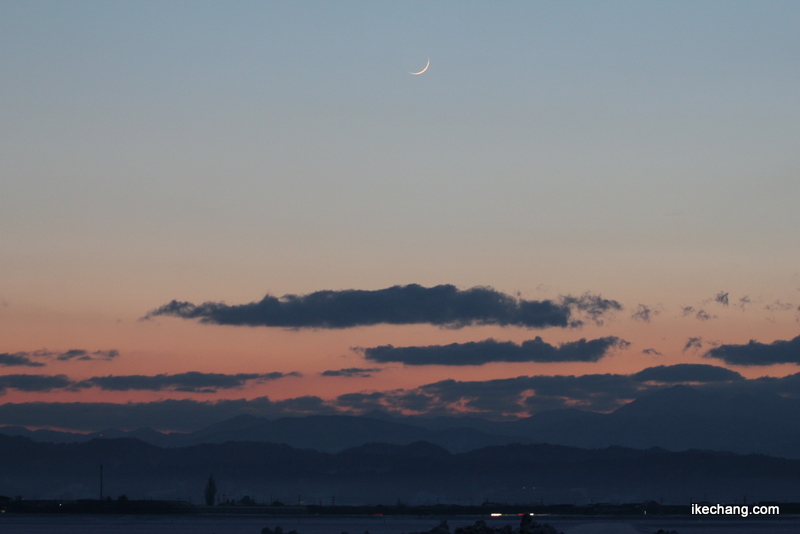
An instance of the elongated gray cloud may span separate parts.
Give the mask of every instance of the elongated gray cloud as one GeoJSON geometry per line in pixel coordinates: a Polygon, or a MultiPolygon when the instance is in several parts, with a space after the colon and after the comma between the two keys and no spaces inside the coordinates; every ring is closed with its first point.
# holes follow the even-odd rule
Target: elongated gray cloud
{"type": "Polygon", "coordinates": [[[788,311],[794,309],[794,304],[790,303],[783,302],[779,300],[777,300],[770,304],[764,306],[764,309],[771,312],[777,312],[788,311]]]}
{"type": "Polygon", "coordinates": [[[62,353],[54,353],[57,360],[62,361],[76,360],[80,361],[101,360],[110,360],[119,356],[119,352],[116,350],[100,350],[92,352],[81,349],[72,349],[62,353]]]}
{"type": "Polygon", "coordinates": [[[383,368],[343,368],[345,369],[333,370],[327,370],[321,373],[321,376],[334,377],[370,377],[374,373],[381,372],[383,368]]]}
{"type": "Polygon", "coordinates": [[[320,291],[305,295],[265,296],[261,301],[238,305],[229,305],[219,302],[208,302],[198,305],[188,302],[172,301],[148,313],[143,320],[159,316],[173,316],[212,324],[298,328],[345,328],[383,324],[429,324],[454,328],[460,328],[471,325],[495,325],[537,328],[577,326],[582,322],[580,318],[570,317],[572,312],[586,315],[597,322],[606,313],[622,307],[615,301],[587,294],[580,297],[562,297],[560,302],[548,300],[539,301],[519,299],[487,287],[476,287],[462,291],[451,285],[441,285],[428,288],[414,284],[377,290],[364,290],[320,291]]]}
{"type": "Polygon", "coordinates": [[[730,365],[757,366],[765,366],[788,363],[800,364],[800,335],[790,340],[777,340],[769,344],[761,343],[751,339],[747,344],[738,345],[732,344],[717,346],[707,351],[703,357],[718,359],[730,365]]]}
{"type": "Polygon", "coordinates": [[[69,361],[74,360],[78,361],[97,360],[111,360],[119,356],[119,351],[114,349],[108,350],[99,350],[91,352],[83,349],[72,349],[62,352],[41,349],[37,351],[9,353],[0,353],[0,366],[18,366],[41,367],[46,365],[41,362],[36,362],[31,358],[54,359],[60,361],[69,361]]]}
{"type": "Polygon", "coordinates": [[[12,354],[8,353],[0,353],[0,366],[7,367],[17,366],[38,367],[44,366],[43,363],[33,361],[24,353],[16,353],[12,354]]]}
{"type": "Polygon", "coordinates": [[[675,364],[677,365],[651,367],[630,376],[637,381],[649,381],[669,383],[676,383],[697,382],[706,383],[745,380],[743,376],[736,372],[726,368],[705,364],[675,364]]]}
{"type": "Polygon", "coordinates": [[[554,346],[543,341],[538,335],[535,339],[525,341],[518,345],[512,342],[499,342],[493,339],[488,339],[483,341],[442,345],[399,347],[387,345],[364,349],[365,359],[383,363],[398,362],[407,365],[451,365],[455,366],[480,365],[496,362],[596,362],[608,354],[612,349],[626,347],[628,342],[613,336],[590,340],[583,339],[554,346]]]}
{"type": "Polygon", "coordinates": [[[4,394],[9,389],[28,392],[45,392],[58,389],[65,389],[71,386],[74,382],[64,375],[38,375],[14,374],[12,375],[0,375],[0,394],[4,394]]]}
{"type": "Polygon", "coordinates": [[[301,376],[295,372],[286,374],[278,372],[262,374],[230,374],[188,372],[176,374],[161,374],[153,376],[133,375],[95,377],[75,383],[74,387],[81,388],[97,387],[104,390],[115,391],[145,390],[150,391],[172,390],[184,392],[211,393],[221,389],[230,389],[243,387],[247,382],[255,381],[260,382],[279,379],[289,376],[301,376]]]}
{"type": "Polygon", "coordinates": [[[242,387],[249,382],[263,382],[288,377],[302,376],[298,372],[284,373],[276,372],[261,374],[228,374],[188,372],[170,375],[164,374],[151,376],[137,375],[104,376],[75,381],[64,375],[0,375],[0,392],[10,389],[25,391],[77,390],[95,387],[108,391],[174,391],[200,393],[213,393],[220,389],[233,389],[242,387]]]}

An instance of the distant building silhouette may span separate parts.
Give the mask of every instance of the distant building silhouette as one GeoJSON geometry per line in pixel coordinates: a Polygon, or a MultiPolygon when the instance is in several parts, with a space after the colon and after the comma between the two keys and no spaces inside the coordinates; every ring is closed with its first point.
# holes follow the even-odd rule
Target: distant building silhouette
{"type": "Polygon", "coordinates": [[[204,492],[205,501],[208,506],[214,506],[215,500],[217,493],[217,488],[216,483],[212,475],[210,473],[204,492]]]}

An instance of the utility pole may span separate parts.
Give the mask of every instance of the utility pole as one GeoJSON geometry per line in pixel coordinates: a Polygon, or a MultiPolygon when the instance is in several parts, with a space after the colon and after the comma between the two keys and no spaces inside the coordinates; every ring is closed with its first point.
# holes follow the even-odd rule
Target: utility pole
{"type": "Polygon", "coordinates": [[[100,464],[100,500],[102,501],[104,496],[103,493],[103,464],[100,464]]]}

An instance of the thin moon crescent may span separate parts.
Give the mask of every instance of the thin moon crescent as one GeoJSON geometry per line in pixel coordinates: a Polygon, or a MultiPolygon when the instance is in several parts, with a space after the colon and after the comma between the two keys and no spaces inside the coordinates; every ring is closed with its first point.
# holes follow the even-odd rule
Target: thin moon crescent
{"type": "Polygon", "coordinates": [[[410,74],[415,75],[420,75],[424,73],[429,67],[430,65],[430,59],[428,58],[426,66],[420,71],[416,72],[409,72],[410,74]]]}

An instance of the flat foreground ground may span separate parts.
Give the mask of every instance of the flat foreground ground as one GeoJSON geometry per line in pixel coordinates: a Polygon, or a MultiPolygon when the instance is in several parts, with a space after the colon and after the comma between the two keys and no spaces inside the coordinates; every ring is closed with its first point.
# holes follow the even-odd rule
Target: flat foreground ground
{"type": "MultiPolygon", "coordinates": [[[[439,523],[439,519],[406,517],[293,517],[224,515],[202,516],[88,516],[66,515],[23,515],[1,514],[0,519],[0,531],[4,534],[240,534],[260,534],[261,528],[281,526],[285,532],[296,529],[299,534],[365,534],[406,534],[428,530],[439,523]]],[[[576,518],[539,516],[534,519],[541,523],[549,523],[566,534],[652,534],[660,529],[676,531],[680,534],[795,534],[800,531],[800,517],[789,516],[767,520],[748,518],[714,519],[697,519],[692,517],[638,518],[576,518]]],[[[484,518],[492,527],[507,524],[517,527],[519,519],[515,517],[484,518]]],[[[477,518],[459,518],[448,519],[451,532],[457,527],[472,524],[477,518]]]]}

